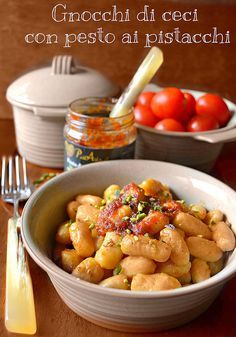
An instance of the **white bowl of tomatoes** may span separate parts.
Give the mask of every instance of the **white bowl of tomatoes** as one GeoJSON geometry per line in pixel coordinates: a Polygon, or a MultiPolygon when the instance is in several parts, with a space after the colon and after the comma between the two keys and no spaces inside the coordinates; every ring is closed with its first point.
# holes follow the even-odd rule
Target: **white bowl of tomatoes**
{"type": "Polygon", "coordinates": [[[150,159],[166,161],[180,164],[196,168],[203,171],[209,172],[212,168],[225,142],[236,140],[236,108],[235,104],[214,94],[190,90],[182,90],[175,88],[168,88],[162,89],[151,83],[139,97],[134,108],[134,112],[138,131],[138,136],[136,148],[136,157],[143,159],[150,159]]]}

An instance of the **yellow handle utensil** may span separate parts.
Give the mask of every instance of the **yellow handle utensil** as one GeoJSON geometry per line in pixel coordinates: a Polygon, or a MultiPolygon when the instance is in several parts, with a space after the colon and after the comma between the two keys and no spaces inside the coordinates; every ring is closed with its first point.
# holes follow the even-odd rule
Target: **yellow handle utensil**
{"type": "Polygon", "coordinates": [[[150,81],[160,67],[163,62],[163,54],[161,50],[157,47],[153,47],[149,52],[138,69],[130,83],[117,102],[114,107],[110,115],[113,118],[121,116],[127,114],[132,106],[133,106],[137,98],[144,88],[150,81]]]}
{"type": "Polygon", "coordinates": [[[6,291],[5,314],[5,325],[8,331],[17,333],[28,334],[35,334],[36,330],[36,322],[34,301],[32,283],[21,238],[17,232],[17,219],[10,218],[8,222],[7,256],[6,275],[6,291]]]}

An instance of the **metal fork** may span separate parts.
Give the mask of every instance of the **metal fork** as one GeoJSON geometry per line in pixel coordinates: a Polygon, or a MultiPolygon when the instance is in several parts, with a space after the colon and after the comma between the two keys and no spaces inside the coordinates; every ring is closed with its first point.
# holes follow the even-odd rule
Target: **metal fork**
{"type": "Polygon", "coordinates": [[[13,217],[8,220],[7,256],[6,273],[6,288],[5,311],[5,325],[8,331],[17,333],[32,334],[36,333],[36,322],[34,300],[32,284],[31,278],[24,248],[20,232],[20,216],[18,210],[19,202],[28,199],[32,192],[27,175],[26,161],[22,157],[22,165],[19,156],[14,157],[3,157],[2,160],[1,187],[1,197],[4,202],[11,203],[14,205],[13,217]]]}

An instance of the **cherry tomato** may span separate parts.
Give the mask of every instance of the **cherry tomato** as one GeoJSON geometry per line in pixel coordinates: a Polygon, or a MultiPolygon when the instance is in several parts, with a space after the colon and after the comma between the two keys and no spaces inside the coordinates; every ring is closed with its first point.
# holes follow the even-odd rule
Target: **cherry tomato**
{"type": "Polygon", "coordinates": [[[173,215],[173,216],[179,212],[184,210],[183,209],[183,208],[181,204],[173,200],[167,202],[165,202],[162,207],[162,210],[164,214],[169,216],[173,215]]]}
{"type": "Polygon", "coordinates": [[[155,129],[163,131],[177,131],[181,132],[185,131],[185,129],[183,125],[181,123],[174,119],[168,118],[162,120],[155,125],[155,129]]]}
{"type": "Polygon", "coordinates": [[[196,113],[199,115],[210,115],[215,117],[218,121],[220,125],[221,126],[222,126],[226,125],[229,120],[231,116],[230,112],[226,104],[223,99],[219,96],[214,94],[209,94],[209,93],[202,96],[197,100],[196,107],[196,113]]]}
{"type": "Polygon", "coordinates": [[[189,93],[186,93],[186,92],[182,94],[184,94],[185,102],[185,107],[182,113],[181,117],[181,121],[185,123],[190,119],[195,112],[196,102],[195,98],[189,93]]]}
{"type": "Polygon", "coordinates": [[[143,125],[151,127],[154,127],[158,120],[156,116],[152,113],[151,109],[145,106],[140,105],[136,105],[134,109],[134,113],[136,122],[143,125]]]}
{"type": "Polygon", "coordinates": [[[184,104],[185,102],[184,95],[179,89],[175,88],[167,88],[163,90],[162,90],[154,95],[151,102],[151,108],[154,114],[160,119],[169,118],[173,118],[179,120],[181,120],[181,116],[184,109],[184,104]]]}
{"type": "Polygon", "coordinates": [[[169,220],[168,216],[165,215],[158,211],[154,211],[149,214],[141,221],[136,225],[138,232],[143,234],[148,233],[154,235],[160,232],[160,230],[164,228],[164,226],[169,224],[169,220]]]}
{"type": "Polygon", "coordinates": [[[215,117],[208,115],[210,116],[205,116],[195,115],[189,122],[187,126],[187,130],[190,132],[198,132],[211,130],[219,128],[219,124],[215,117]]]}
{"type": "Polygon", "coordinates": [[[140,105],[150,107],[150,104],[152,99],[155,94],[154,92],[144,92],[140,94],[137,101],[137,105],[140,105]]]}

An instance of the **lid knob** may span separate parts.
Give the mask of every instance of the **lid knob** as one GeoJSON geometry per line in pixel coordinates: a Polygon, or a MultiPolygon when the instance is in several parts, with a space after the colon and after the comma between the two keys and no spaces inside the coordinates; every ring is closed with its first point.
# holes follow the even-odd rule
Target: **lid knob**
{"type": "Polygon", "coordinates": [[[61,56],[57,56],[53,57],[52,64],[52,74],[55,75],[68,75],[72,73],[73,72],[72,70],[74,66],[74,62],[72,56],[70,55],[59,55],[61,56]]]}

